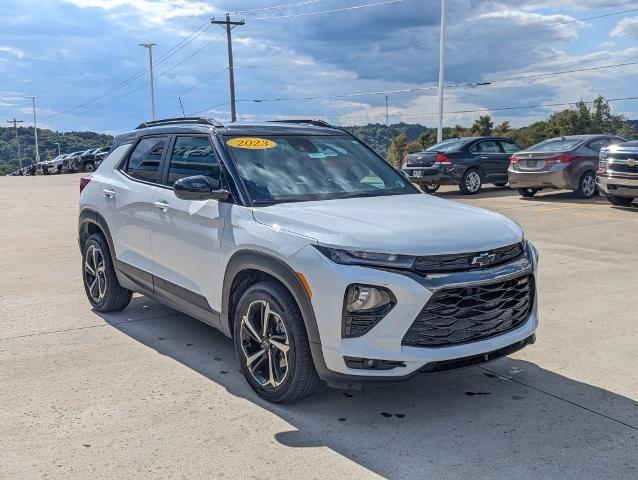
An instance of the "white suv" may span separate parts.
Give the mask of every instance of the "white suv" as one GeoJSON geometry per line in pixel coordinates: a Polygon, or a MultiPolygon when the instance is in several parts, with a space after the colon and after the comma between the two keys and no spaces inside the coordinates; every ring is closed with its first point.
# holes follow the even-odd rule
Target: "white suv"
{"type": "Polygon", "coordinates": [[[188,118],[149,122],[116,139],[109,155],[93,175],[81,181],[79,241],[83,256],[83,277],[88,300],[98,312],[124,310],[136,291],[208,323],[233,339],[243,373],[254,391],[271,402],[287,402],[307,396],[323,380],[336,387],[355,387],[363,383],[403,380],[418,372],[436,372],[474,365],[504,356],[534,342],[538,322],[536,285],[537,249],[525,238],[519,225],[498,214],[423,194],[372,150],[346,131],[312,120],[222,125],[210,119],[188,118]]]}

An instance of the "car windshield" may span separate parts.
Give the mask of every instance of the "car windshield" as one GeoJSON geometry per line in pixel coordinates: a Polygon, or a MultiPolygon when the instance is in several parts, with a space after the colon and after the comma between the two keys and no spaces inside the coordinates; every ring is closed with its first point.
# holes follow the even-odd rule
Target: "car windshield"
{"type": "Polygon", "coordinates": [[[310,135],[271,135],[257,138],[244,136],[225,137],[226,146],[254,204],[271,204],[283,202],[321,200],[329,199],[418,193],[400,173],[354,138],[347,135],[314,136],[310,135]]]}
{"type": "Polygon", "coordinates": [[[582,142],[582,139],[555,138],[543,141],[526,149],[526,151],[540,152],[544,152],[567,151],[571,150],[577,145],[582,142]]]}
{"type": "Polygon", "coordinates": [[[445,140],[432,146],[427,148],[426,151],[449,152],[457,151],[463,146],[464,142],[459,139],[448,139],[450,140],[445,140]]]}

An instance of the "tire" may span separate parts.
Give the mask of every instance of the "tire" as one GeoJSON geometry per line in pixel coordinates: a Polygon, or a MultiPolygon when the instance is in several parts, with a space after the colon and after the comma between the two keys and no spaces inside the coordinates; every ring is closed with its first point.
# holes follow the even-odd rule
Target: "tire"
{"type": "Polygon", "coordinates": [[[519,188],[518,191],[521,196],[526,198],[530,198],[534,196],[538,191],[538,189],[532,188],[519,188]]]}
{"type": "Polygon", "coordinates": [[[440,187],[440,184],[436,183],[434,184],[424,184],[420,185],[421,188],[424,193],[431,194],[435,193],[440,187]]]}
{"type": "Polygon", "coordinates": [[[632,202],[634,199],[630,197],[608,196],[607,195],[607,199],[612,205],[619,206],[629,206],[632,202]]]}
{"type": "Polygon", "coordinates": [[[577,195],[581,198],[588,199],[592,198],[599,193],[595,182],[595,173],[592,171],[586,171],[581,177],[579,181],[578,188],[576,191],[577,195]]]}
{"type": "Polygon", "coordinates": [[[273,403],[286,403],[301,399],[311,394],[317,387],[320,381],[315,369],[302,315],[290,292],[282,285],[273,281],[266,281],[254,285],[248,288],[239,301],[234,316],[233,334],[236,352],[243,373],[250,386],[259,396],[273,403]],[[265,332],[263,326],[263,316],[266,311],[270,312],[265,332]]]}
{"type": "Polygon", "coordinates": [[[101,234],[93,234],[87,240],[83,248],[82,257],[82,274],[86,295],[94,309],[100,312],[110,312],[122,310],[128,306],[131,300],[132,292],[119,284],[113,265],[111,255],[106,241],[101,234]]]}
{"type": "Polygon", "coordinates": [[[504,182],[500,182],[498,183],[494,183],[495,186],[499,188],[504,188],[507,184],[507,182],[503,183],[504,182]]]}
{"type": "Polygon", "coordinates": [[[87,163],[82,166],[82,172],[86,173],[90,173],[96,170],[95,169],[94,163],[90,162],[87,163]]]}
{"type": "Polygon", "coordinates": [[[479,171],[473,168],[466,170],[463,176],[459,185],[460,192],[466,195],[471,195],[479,193],[482,187],[483,181],[482,177],[479,171]]]}

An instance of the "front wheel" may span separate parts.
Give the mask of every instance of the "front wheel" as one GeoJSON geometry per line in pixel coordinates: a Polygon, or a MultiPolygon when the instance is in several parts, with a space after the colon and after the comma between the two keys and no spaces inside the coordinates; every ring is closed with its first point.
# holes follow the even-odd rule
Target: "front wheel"
{"type": "Polygon", "coordinates": [[[95,310],[102,312],[120,311],[127,307],[132,297],[132,292],[122,287],[119,283],[113,265],[108,245],[103,237],[98,234],[93,234],[87,240],[84,246],[82,259],[83,265],[83,278],[86,295],[95,310]]]}
{"type": "Polygon", "coordinates": [[[83,168],[82,169],[84,173],[90,173],[96,170],[95,169],[94,163],[89,162],[89,163],[84,164],[83,168]]]}
{"type": "Polygon", "coordinates": [[[526,198],[530,198],[534,196],[538,191],[538,189],[532,188],[519,188],[518,191],[521,196],[526,198]]]}
{"type": "Polygon", "coordinates": [[[275,282],[267,281],[250,286],[242,296],[235,311],[233,328],[236,353],[246,380],[256,393],[267,400],[276,403],[285,403],[301,399],[312,393],[319,384],[319,378],[315,369],[302,315],[293,297],[285,287],[275,282]]]}
{"type": "Polygon", "coordinates": [[[579,182],[578,188],[576,191],[579,197],[587,199],[593,198],[598,192],[597,187],[595,181],[595,175],[593,171],[588,171],[583,174],[579,182]]]}
{"type": "Polygon", "coordinates": [[[482,186],[482,178],[480,174],[477,170],[473,169],[468,169],[464,174],[462,178],[459,186],[461,193],[468,195],[472,195],[477,193],[481,190],[482,186]]]}
{"type": "Polygon", "coordinates": [[[610,196],[606,196],[607,200],[613,205],[618,206],[628,206],[632,203],[633,199],[634,198],[628,197],[610,196]]]}

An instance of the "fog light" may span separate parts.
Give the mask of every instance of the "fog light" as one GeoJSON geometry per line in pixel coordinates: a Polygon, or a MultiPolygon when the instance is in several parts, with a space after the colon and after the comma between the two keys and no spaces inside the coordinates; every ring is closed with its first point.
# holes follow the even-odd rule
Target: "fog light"
{"type": "Polygon", "coordinates": [[[368,286],[350,286],[348,291],[347,298],[346,308],[348,312],[353,312],[370,311],[391,303],[391,300],[387,290],[368,286]]]}

